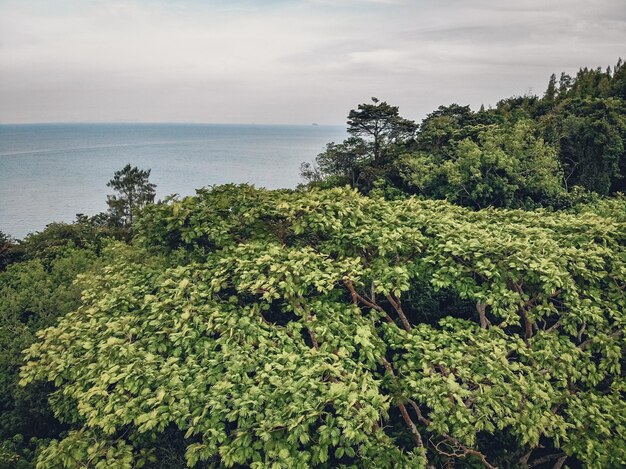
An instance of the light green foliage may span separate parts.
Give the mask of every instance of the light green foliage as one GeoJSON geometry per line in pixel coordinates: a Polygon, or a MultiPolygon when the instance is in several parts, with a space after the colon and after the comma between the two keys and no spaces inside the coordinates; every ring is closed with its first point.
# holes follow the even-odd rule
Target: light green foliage
{"type": "Polygon", "coordinates": [[[37,469],[54,467],[55,468],[92,467],[96,469],[128,469],[141,468],[149,458],[144,451],[134,453],[132,447],[121,440],[113,441],[100,441],[92,431],[71,431],[66,438],[60,442],[52,441],[48,447],[43,450],[38,459],[37,469]]]}
{"type": "Polygon", "coordinates": [[[616,218],[589,212],[577,214],[488,209],[474,212],[442,201],[396,200],[363,197],[349,188],[300,192],[258,190],[247,186],[225,186],[198,192],[197,196],[149,206],[137,226],[137,244],[134,248],[112,247],[110,264],[99,274],[86,277],[82,305],[39,335],[40,341],[29,347],[21,384],[48,381],[57,387],[51,401],[57,415],[77,428],[64,439],[49,445],[39,458],[40,469],[100,464],[115,467],[148,462],[160,435],[171,431],[183,436],[187,465],[218,467],[419,467],[457,458],[471,465],[502,460],[515,467],[527,452],[529,464],[547,451],[591,467],[616,467],[626,464],[626,420],[621,352],[625,344],[626,226],[616,218]],[[429,311],[421,311],[417,291],[442,300],[429,311]],[[98,443],[90,454],[87,449],[90,440],[98,443]]]}
{"type": "Polygon", "coordinates": [[[572,208],[572,212],[584,214],[585,213],[593,213],[593,214],[605,217],[610,217],[621,222],[626,222],[626,197],[622,194],[618,194],[614,197],[608,198],[598,198],[587,203],[579,204],[572,208]]]}
{"type": "Polygon", "coordinates": [[[491,126],[479,133],[478,141],[467,138],[453,145],[450,155],[433,153],[406,154],[398,163],[400,174],[410,188],[420,194],[444,198],[452,202],[477,208],[483,208],[488,206],[511,207],[537,206],[542,203],[547,204],[562,192],[562,175],[555,150],[544,143],[542,139],[535,137],[535,128],[531,121],[521,121],[508,129],[497,126],[491,126]]]}

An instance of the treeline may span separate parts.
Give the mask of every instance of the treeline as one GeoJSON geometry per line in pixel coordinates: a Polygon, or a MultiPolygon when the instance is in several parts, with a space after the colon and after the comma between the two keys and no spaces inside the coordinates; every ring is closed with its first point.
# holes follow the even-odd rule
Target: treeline
{"type": "Polygon", "coordinates": [[[626,191],[626,66],[621,59],[612,69],[581,69],[574,78],[562,73],[559,80],[552,74],[543,96],[522,96],[500,100],[493,109],[471,110],[469,106],[452,105],[439,107],[418,124],[400,116],[398,108],[373,98],[373,102],[361,105],[348,115],[348,131],[352,136],[343,142],[329,144],[313,163],[303,163],[302,174],[309,182],[322,187],[348,184],[366,193],[374,191],[390,196],[416,195],[446,200],[473,208],[496,207],[531,208],[541,207],[566,208],[597,195],[604,196],[626,191]]]}
{"type": "Polygon", "coordinates": [[[92,216],[79,215],[73,224],[55,223],[19,242],[0,234],[0,468],[37,469],[77,468],[292,467],[621,467],[626,465],[626,319],[626,202],[624,198],[625,68],[621,61],[613,70],[581,70],[576,77],[553,77],[544,96],[511,98],[477,112],[455,105],[438,108],[419,125],[400,116],[398,108],[374,99],[349,113],[349,140],[330,144],[314,163],[302,167],[309,184],[296,190],[273,191],[232,185],[197,190],[197,196],[156,202],[148,172],[127,165],[110,180],[109,212],[92,216]]]}

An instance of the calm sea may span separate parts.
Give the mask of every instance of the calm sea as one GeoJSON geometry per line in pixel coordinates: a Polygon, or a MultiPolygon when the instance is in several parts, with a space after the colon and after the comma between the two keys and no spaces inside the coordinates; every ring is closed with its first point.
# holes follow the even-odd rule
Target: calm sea
{"type": "Polygon", "coordinates": [[[185,196],[193,194],[196,188],[223,183],[249,183],[268,188],[295,187],[300,181],[299,166],[302,161],[312,161],[328,142],[344,140],[345,128],[338,126],[286,126],[163,124],[38,124],[34,125],[0,125],[0,230],[17,238],[23,238],[27,233],[42,230],[46,224],[55,221],[72,222],[77,213],[93,214],[106,210],[106,197],[111,191],[106,185],[116,171],[128,163],[152,171],[150,180],[157,185],[157,199],[175,193],[185,196]]]}

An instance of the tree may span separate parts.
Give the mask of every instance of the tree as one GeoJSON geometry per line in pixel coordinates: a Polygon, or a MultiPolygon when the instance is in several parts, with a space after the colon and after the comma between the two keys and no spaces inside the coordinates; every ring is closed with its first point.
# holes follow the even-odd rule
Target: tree
{"type": "MultiPolygon", "coordinates": [[[[570,467],[623,467],[626,462],[626,409],[623,367],[626,256],[624,250],[625,224],[591,210],[576,214],[493,209],[474,211],[441,201],[407,199],[392,201],[365,197],[347,188],[293,192],[229,186],[199,192],[197,196],[148,206],[136,226],[137,246],[113,246],[110,259],[102,271],[82,277],[82,306],[39,334],[39,341],[29,348],[20,383],[54,382],[53,410],[73,426],[61,440],[47,443],[38,455],[38,468],[136,467],[158,457],[164,437],[180,443],[178,457],[191,467],[389,467],[533,467],[548,459],[570,467]]],[[[616,200],[615,210],[626,213],[623,201],[616,200]]]]}
{"type": "Polygon", "coordinates": [[[415,138],[417,147],[419,149],[435,155],[445,153],[449,150],[448,145],[466,138],[475,138],[483,122],[478,122],[480,117],[484,117],[488,114],[483,109],[479,115],[472,112],[469,106],[462,106],[453,103],[447,106],[441,106],[436,110],[427,115],[420,125],[419,130],[415,138]]]}
{"type": "Polygon", "coordinates": [[[18,242],[9,235],[4,233],[0,230],[0,272],[6,269],[7,266],[14,262],[19,261],[22,255],[22,253],[18,242]]]}
{"type": "Polygon", "coordinates": [[[360,171],[360,167],[367,161],[368,155],[368,149],[363,139],[352,137],[339,144],[332,142],[327,145],[325,151],[319,154],[316,158],[314,166],[304,163],[301,167],[301,176],[311,182],[334,178],[338,185],[348,183],[352,187],[357,187],[359,181],[360,171]]]}
{"type": "Polygon", "coordinates": [[[116,223],[126,227],[132,226],[137,212],[148,204],[153,203],[155,195],[155,185],[149,182],[149,178],[151,170],[141,170],[128,164],[123,169],[114,173],[114,177],[107,183],[107,187],[113,188],[120,195],[108,195],[107,202],[111,219],[116,223]]]}
{"type": "Polygon", "coordinates": [[[398,160],[397,169],[410,191],[429,197],[446,199],[457,204],[478,208],[483,208],[488,206],[529,208],[554,203],[557,197],[564,192],[562,185],[563,176],[555,150],[535,135],[536,127],[531,120],[522,120],[510,128],[493,125],[480,132],[476,140],[466,138],[451,145],[449,151],[443,155],[420,152],[405,155],[398,160]]]}
{"type": "Polygon", "coordinates": [[[560,108],[554,131],[558,138],[559,154],[565,173],[566,187],[581,185],[587,189],[603,195],[626,190],[626,104],[623,100],[615,98],[595,99],[575,99],[567,100],[560,108]]]}
{"type": "Polygon", "coordinates": [[[355,137],[362,138],[367,141],[371,141],[373,161],[375,165],[380,164],[385,155],[389,145],[395,142],[401,142],[413,136],[417,128],[415,122],[399,116],[398,107],[392,106],[373,97],[372,104],[367,103],[358,105],[358,110],[351,110],[348,116],[348,132],[355,137]]]}
{"type": "Polygon", "coordinates": [[[556,79],[556,75],[552,74],[549,80],[548,86],[544,95],[544,100],[546,100],[549,104],[553,103],[556,97],[557,93],[556,79]]]}
{"type": "Polygon", "coordinates": [[[11,263],[0,274],[0,468],[32,469],[36,447],[47,438],[56,438],[67,427],[55,418],[47,402],[53,386],[43,385],[26,388],[18,387],[19,369],[23,360],[23,350],[36,340],[36,332],[55,323],[58,318],[80,306],[81,286],[74,282],[77,276],[96,266],[97,262],[96,245],[85,239],[81,246],[78,239],[83,234],[70,230],[78,227],[74,225],[51,224],[43,232],[29,235],[19,246],[22,251],[21,258],[11,263]]]}
{"type": "Polygon", "coordinates": [[[300,174],[301,178],[305,180],[307,184],[319,183],[324,179],[320,171],[318,166],[314,163],[302,162],[300,166],[300,174]]]}

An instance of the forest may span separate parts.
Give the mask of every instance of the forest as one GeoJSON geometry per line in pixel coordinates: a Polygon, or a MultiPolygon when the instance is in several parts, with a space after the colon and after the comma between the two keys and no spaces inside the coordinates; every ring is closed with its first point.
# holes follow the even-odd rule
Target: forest
{"type": "Polygon", "coordinates": [[[620,60],[613,68],[581,69],[576,76],[551,75],[545,94],[510,97],[478,111],[456,104],[438,107],[419,124],[400,115],[399,108],[374,97],[348,113],[346,141],[329,143],[316,159],[301,166],[303,182],[297,189],[268,190],[247,185],[225,185],[198,189],[195,196],[156,201],[150,171],[128,166],[113,175],[107,213],[77,216],[75,223],[53,223],[20,241],[0,232],[0,468],[304,468],[308,467],[381,468],[617,468],[626,466],[626,88],[626,65],[620,60]]]}

